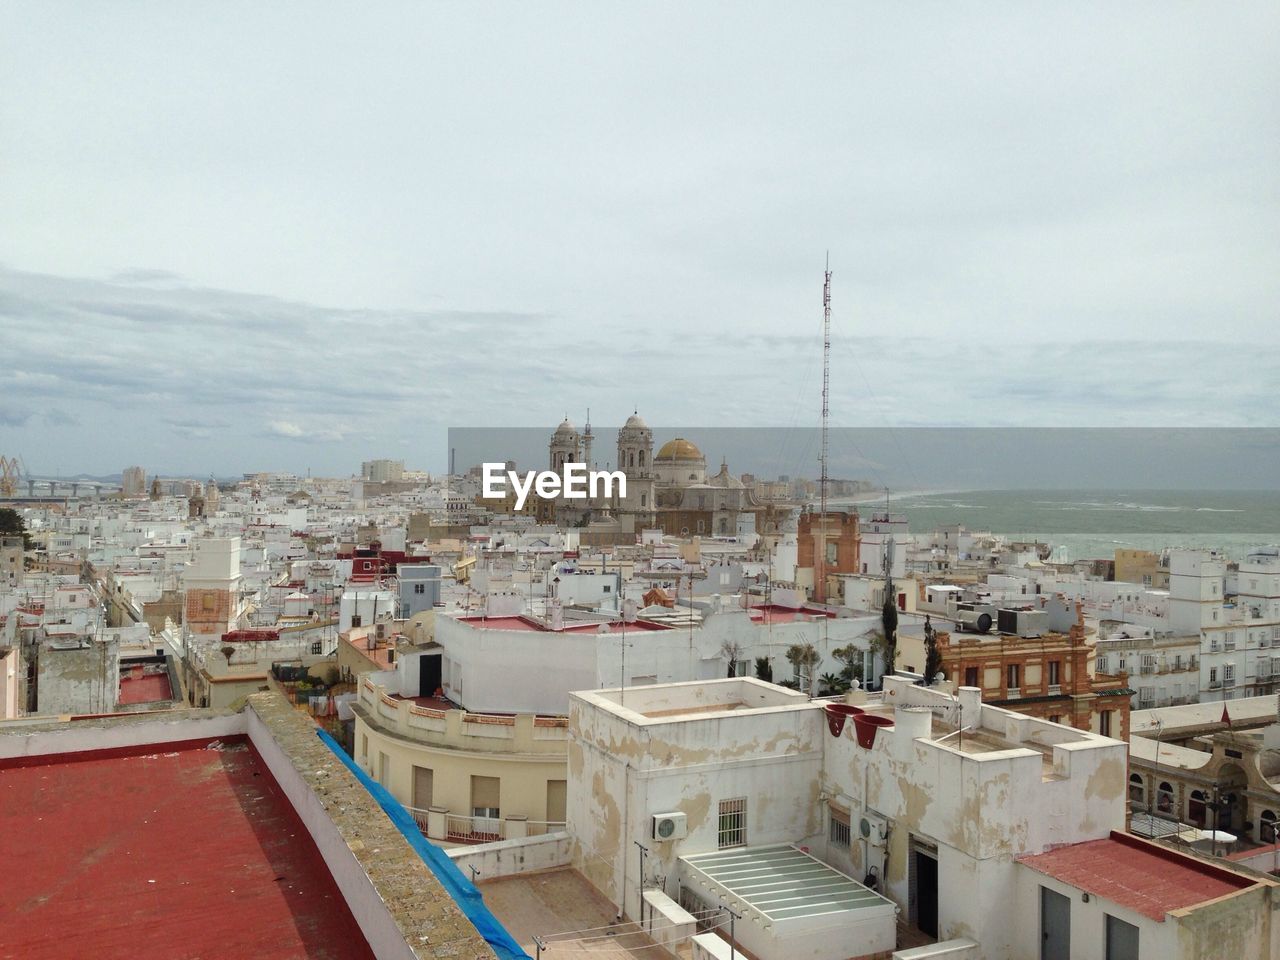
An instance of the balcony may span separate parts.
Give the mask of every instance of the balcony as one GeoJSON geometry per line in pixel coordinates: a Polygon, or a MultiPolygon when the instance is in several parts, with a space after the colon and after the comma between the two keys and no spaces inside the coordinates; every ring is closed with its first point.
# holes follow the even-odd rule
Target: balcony
{"type": "Polygon", "coordinates": [[[533,821],[520,817],[496,818],[453,814],[442,808],[423,809],[406,806],[423,835],[430,839],[451,843],[468,845],[540,836],[565,830],[565,822],[533,821]]]}
{"type": "Polygon", "coordinates": [[[388,734],[426,747],[486,753],[539,755],[551,760],[564,757],[567,751],[568,717],[525,714],[493,714],[475,713],[456,708],[443,709],[389,694],[366,676],[359,684],[359,696],[353,708],[361,718],[388,734]]]}
{"type": "Polygon", "coordinates": [[[1059,696],[1062,692],[1061,684],[1054,684],[1050,683],[1047,688],[1047,696],[1059,696]]]}
{"type": "Polygon", "coordinates": [[[1011,700],[1016,699],[1021,699],[1021,689],[1018,687],[1011,687],[1007,689],[1006,698],[1011,700]]]}

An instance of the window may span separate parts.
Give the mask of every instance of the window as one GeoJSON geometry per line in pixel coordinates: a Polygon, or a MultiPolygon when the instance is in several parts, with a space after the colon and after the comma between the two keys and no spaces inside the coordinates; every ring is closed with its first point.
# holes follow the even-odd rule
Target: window
{"type": "Polygon", "coordinates": [[[546,811],[546,819],[550,824],[563,825],[567,818],[566,814],[567,800],[567,780],[548,780],[546,787],[547,796],[546,811]]]}
{"type": "Polygon", "coordinates": [[[975,687],[979,686],[978,667],[966,667],[965,672],[965,686],[971,687],[975,687]]]}
{"type": "Polygon", "coordinates": [[[611,585],[605,583],[602,587],[602,592],[606,594],[611,593],[611,585]]]}
{"type": "Polygon", "coordinates": [[[413,783],[412,806],[419,810],[427,810],[433,805],[433,769],[421,767],[414,765],[413,770],[413,783]]]}
{"type": "Polygon", "coordinates": [[[1223,680],[1224,686],[1229,686],[1234,684],[1235,677],[1234,664],[1226,664],[1223,668],[1223,680]]]}
{"type": "Polygon", "coordinates": [[[1139,960],[1139,928],[1111,915],[1106,914],[1106,941],[1105,960],[1139,960]]]}
{"type": "Polygon", "coordinates": [[[829,826],[828,839],[832,846],[844,849],[849,849],[851,835],[849,814],[834,807],[829,807],[829,826]]]}
{"type": "Polygon", "coordinates": [[[834,564],[838,563],[838,542],[828,542],[826,545],[826,563],[835,565],[834,564]]]}
{"type": "Polygon", "coordinates": [[[1007,688],[1014,691],[1020,687],[1019,681],[1020,671],[1020,666],[1017,664],[1010,664],[1007,668],[1007,688]]]}
{"type": "Polygon", "coordinates": [[[315,656],[321,655],[323,650],[322,641],[314,641],[311,645],[311,654],[315,656]]]}
{"type": "Polygon", "coordinates": [[[720,801],[719,806],[718,835],[718,847],[722,849],[742,846],[746,844],[745,833],[746,797],[720,801]]]}
{"type": "Polygon", "coordinates": [[[361,741],[361,759],[367,759],[368,755],[368,739],[367,734],[362,734],[361,741]]]}
{"type": "Polygon", "coordinates": [[[1109,661],[1107,655],[1098,655],[1096,662],[1096,669],[1098,673],[1106,674],[1110,672],[1109,667],[1109,661]]]}
{"type": "Polygon", "coordinates": [[[1047,720],[1051,723],[1060,724],[1061,722],[1061,715],[1050,715],[1047,720]]]}
{"type": "Polygon", "coordinates": [[[1211,685],[1217,684],[1217,668],[1212,666],[1209,670],[1209,681],[1211,685]]]}
{"type": "Polygon", "coordinates": [[[1048,682],[1050,686],[1060,686],[1061,661],[1057,660],[1048,661],[1048,682]]]}
{"type": "Polygon", "coordinates": [[[479,818],[499,819],[500,815],[500,781],[498,777],[472,776],[471,777],[471,796],[472,816],[479,818]]]}
{"type": "Polygon", "coordinates": [[[1099,733],[1103,736],[1111,736],[1111,732],[1112,722],[1111,724],[1112,711],[1108,710],[1103,710],[1099,716],[1099,733]]]}
{"type": "Polygon", "coordinates": [[[1172,785],[1168,782],[1161,782],[1158,787],[1157,792],[1157,812],[1164,814],[1172,814],[1174,807],[1174,795],[1172,785]]]}
{"type": "Polygon", "coordinates": [[[1140,806],[1145,804],[1145,782],[1142,775],[1135,773],[1130,775],[1129,780],[1129,799],[1132,804],[1140,806]]]}
{"type": "Polygon", "coordinates": [[[414,588],[413,592],[416,594],[425,594],[425,584],[421,583],[415,583],[413,586],[414,588]]]}
{"type": "Polygon", "coordinates": [[[1206,820],[1206,796],[1201,790],[1193,790],[1190,795],[1188,802],[1188,818],[1190,822],[1201,828],[1205,828],[1206,820]]]}
{"type": "Polygon", "coordinates": [[[1280,837],[1277,837],[1277,815],[1275,811],[1269,810],[1264,810],[1260,816],[1260,828],[1259,839],[1265,843],[1275,843],[1280,837]]]}
{"type": "Polygon", "coordinates": [[[358,627],[362,625],[362,617],[358,614],[353,614],[351,621],[351,627],[358,627]]]}

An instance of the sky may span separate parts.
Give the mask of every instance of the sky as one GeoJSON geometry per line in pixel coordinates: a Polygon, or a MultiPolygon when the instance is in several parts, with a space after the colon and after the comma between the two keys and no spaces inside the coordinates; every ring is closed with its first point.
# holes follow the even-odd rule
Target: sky
{"type": "Polygon", "coordinates": [[[563,416],[617,424],[636,408],[652,423],[812,428],[819,422],[823,259],[833,271],[831,423],[844,426],[1277,426],[1280,360],[1280,7],[1273,3],[694,4],[148,3],[92,4],[18,2],[0,6],[0,454],[21,456],[33,475],[110,474],[136,462],[153,473],[227,476],[258,469],[349,475],[374,456],[442,470],[450,426],[554,426],[563,416]]]}

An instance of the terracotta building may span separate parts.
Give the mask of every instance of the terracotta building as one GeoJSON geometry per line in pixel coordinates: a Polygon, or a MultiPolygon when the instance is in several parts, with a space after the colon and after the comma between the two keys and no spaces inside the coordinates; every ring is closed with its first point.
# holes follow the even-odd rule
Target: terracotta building
{"type": "Polygon", "coordinates": [[[829,510],[824,518],[819,512],[805,511],[799,518],[797,541],[798,554],[797,567],[797,585],[810,589],[813,600],[824,602],[831,592],[829,588],[830,578],[838,574],[860,574],[860,551],[859,516],[856,510],[829,510]],[[818,568],[821,555],[821,573],[818,568]]]}
{"type": "MultiPolygon", "coordinates": [[[[1129,738],[1130,701],[1135,692],[1128,685],[1128,675],[1096,673],[1093,663],[1094,647],[1087,639],[1081,604],[1074,603],[1075,621],[1066,632],[1052,631],[1028,637],[993,631],[987,634],[937,632],[937,639],[944,675],[962,686],[981,687],[983,702],[1038,718],[1124,740],[1129,738]]],[[[900,631],[897,667],[916,673],[923,669],[923,644],[921,638],[900,631]]]]}

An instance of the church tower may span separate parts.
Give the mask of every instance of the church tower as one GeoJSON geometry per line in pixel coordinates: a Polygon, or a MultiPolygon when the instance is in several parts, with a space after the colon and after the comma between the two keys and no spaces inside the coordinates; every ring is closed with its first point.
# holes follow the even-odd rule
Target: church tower
{"type": "Polygon", "coordinates": [[[558,473],[562,472],[563,465],[568,462],[580,462],[580,437],[576,430],[566,417],[554,433],[549,445],[549,468],[558,473]]]}
{"type": "Polygon", "coordinates": [[[652,475],[653,433],[638,413],[633,413],[619,432],[617,444],[617,467],[627,475],[629,481],[633,479],[649,479],[652,475]]]}
{"type": "Polygon", "coordinates": [[[627,498],[615,498],[614,510],[619,519],[630,523],[633,529],[637,532],[656,523],[653,462],[653,433],[636,411],[619,431],[617,443],[617,466],[627,477],[627,498]]]}

